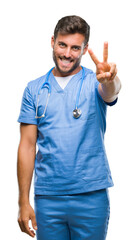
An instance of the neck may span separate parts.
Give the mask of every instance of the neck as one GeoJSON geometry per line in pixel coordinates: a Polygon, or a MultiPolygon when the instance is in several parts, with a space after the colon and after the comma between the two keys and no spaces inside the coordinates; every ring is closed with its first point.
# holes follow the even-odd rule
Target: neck
{"type": "Polygon", "coordinates": [[[59,77],[65,77],[77,74],[82,68],[81,66],[77,66],[79,67],[77,68],[71,72],[67,72],[66,74],[66,72],[62,72],[57,69],[57,67],[55,67],[52,71],[53,75],[59,77]]]}

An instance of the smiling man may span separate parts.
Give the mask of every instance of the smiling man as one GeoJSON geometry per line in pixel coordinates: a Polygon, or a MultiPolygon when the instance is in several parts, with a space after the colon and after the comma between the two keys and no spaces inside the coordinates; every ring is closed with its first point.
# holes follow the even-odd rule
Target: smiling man
{"type": "Polygon", "coordinates": [[[62,77],[75,74],[81,70],[80,64],[82,55],[86,53],[88,47],[88,43],[85,47],[84,42],[85,38],[82,34],[78,33],[76,33],[68,35],[68,39],[65,35],[59,33],[55,40],[53,35],[51,42],[51,43],[53,50],[53,59],[55,63],[56,66],[55,71],[55,75],[58,76],[62,77]]]}
{"type": "Polygon", "coordinates": [[[18,159],[17,170],[19,186],[19,214],[18,219],[19,225],[22,231],[34,238],[36,229],[37,240],[105,240],[107,232],[110,210],[108,188],[113,186],[113,183],[104,145],[104,136],[106,128],[106,114],[107,106],[112,106],[116,104],[121,85],[119,78],[117,76],[116,64],[112,63],[108,63],[108,43],[104,42],[103,61],[99,61],[91,49],[88,49],[88,45],[90,28],[86,21],[80,17],[76,16],[67,16],[59,20],[54,31],[54,35],[51,39],[51,45],[53,49],[53,58],[55,65],[47,74],[39,78],[28,83],[23,95],[21,109],[19,117],[21,136],[18,152],[18,159]],[[96,66],[96,73],[89,69],[80,65],[82,56],[88,51],[96,66]],[[34,188],[35,209],[32,208],[29,201],[29,194],[32,176],[35,169],[34,188]],[[31,219],[32,229],[28,226],[31,219]],[[36,154],[36,143],[38,146],[38,150],[36,154]]]}

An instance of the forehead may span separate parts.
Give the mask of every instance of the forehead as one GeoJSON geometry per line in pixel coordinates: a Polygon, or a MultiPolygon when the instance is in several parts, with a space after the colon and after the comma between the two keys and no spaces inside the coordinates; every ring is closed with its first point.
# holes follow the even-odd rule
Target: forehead
{"type": "Polygon", "coordinates": [[[85,38],[82,34],[78,33],[72,34],[62,34],[58,33],[56,40],[56,42],[63,42],[68,45],[79,45],[81,46],[84,42],[85,38]]]}

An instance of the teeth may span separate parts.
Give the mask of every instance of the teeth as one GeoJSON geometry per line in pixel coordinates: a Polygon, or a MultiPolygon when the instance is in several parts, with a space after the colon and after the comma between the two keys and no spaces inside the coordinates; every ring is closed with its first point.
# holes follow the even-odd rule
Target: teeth
{"type": "Polygon", "coordinates": [[[70,61],[64,60],[61,61],[66,64],[70,63],[70,61]]]}

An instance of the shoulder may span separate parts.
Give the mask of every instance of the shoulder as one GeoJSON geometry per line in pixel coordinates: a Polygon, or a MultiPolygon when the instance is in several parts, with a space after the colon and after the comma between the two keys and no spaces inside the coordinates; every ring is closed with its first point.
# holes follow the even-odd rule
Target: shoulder
{"type": "Polygon", "coordinates": [[[85,73],[84,74],[85,79],[90,80],[88,79],[95,81],[93,82],[98,82],[96,77],[96,73],[91,69],[84,67],[83,66],[84,70],[85,73]]]}
{"type": "Polygon", "coordinates": [[[85,76],[87,76],[95,74],[93,71],[94,70],[88,69],[90,68],[83,67],[85,74],[85,76]]]}
{"type": "Polygon", "coordinates": [[[30,93],[34,94],[35,93],[38,91],[41,86],[45,81],[46,77],[46,74],[34,80],[29,81],[27,85],[28,90],[29,88],[30,93]]]}
{"type": "Polygon", "coordinates": [[[84,73],[85,71],[84,77],[84,81],[88,84],[89,88],[90,86],[94,88],[97,88],[99,84],[98,79],[97,81],[96,73],[92,70],[88,68],[84,67],[84,73]]]}

